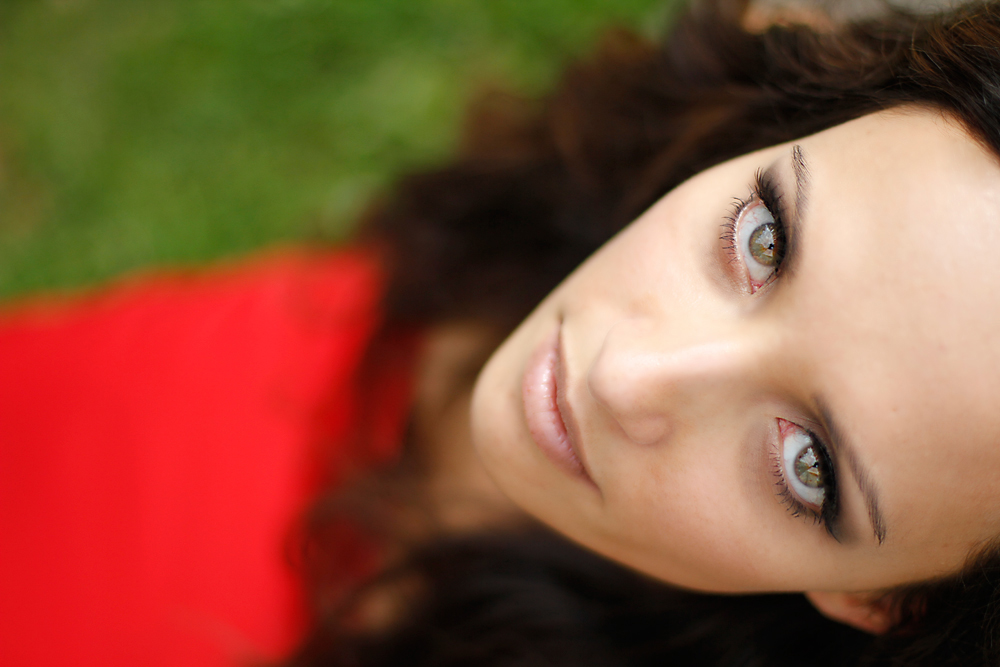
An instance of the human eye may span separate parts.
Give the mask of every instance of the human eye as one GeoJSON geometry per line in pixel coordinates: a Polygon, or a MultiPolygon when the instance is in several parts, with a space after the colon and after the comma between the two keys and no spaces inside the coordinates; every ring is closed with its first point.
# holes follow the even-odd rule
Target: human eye
{"type": "Polygon", "coordinates": [[[827,447],[811,432],[787,420],[778,418],[778,445],[773,457],[773,468],[778,497],[793,516],[811,517],[815,522],[823,524],[832,536],[837,513],[837,486],[835,469],[827,447]]]}
{"type": "Polygon", "coordinates": [[[782,220],[780,203],[781,199],[776,184],[766,172],[757,171],[750,195],[746,200],[737,198],[733,212],[726,220],[722,240],[727,242],[726,249],[733,264],[739,267],[750,287],[750,292],[755,293],[774,279],[779,273],[785,253],[786,241],[786,228],[782,220]]]}

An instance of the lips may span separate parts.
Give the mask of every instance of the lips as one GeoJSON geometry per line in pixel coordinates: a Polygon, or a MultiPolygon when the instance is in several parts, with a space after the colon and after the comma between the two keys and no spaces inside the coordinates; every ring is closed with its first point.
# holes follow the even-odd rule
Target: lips
{"type": "Polygon", "coordinates": [[[595,486],[593,480],[587,471],[579,452],[567,428],[563,413],[568,412],[563,384],[565,380],[561,352],[560,327],[557,326],[540,344],[530,358],[523,377],[522,394],[527,425],[533,439],[542,451],[555,465],[571,475],[582,479],[595,486]]]}

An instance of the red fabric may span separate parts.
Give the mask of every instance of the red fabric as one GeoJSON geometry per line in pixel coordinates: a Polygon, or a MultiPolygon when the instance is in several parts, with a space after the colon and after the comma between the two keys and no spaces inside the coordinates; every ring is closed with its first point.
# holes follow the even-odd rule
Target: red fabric
{"type": "MultiPolygon", "coordinates": [[[[0,666],[204,666],[231,665],[283,655],[300,635],[303,622],[300,597],[283,552],[292,522],[314,490],[317,444],[346,443],[357,429],[359,366],[365,349],[379,324],[380,271],[370,255],[356,251],[327,255],[285,253],[214,273],[144,278],[95,296],[30,304],[0,315],[0,666]]],[[[405,413],[407,384],[402,369],[386,372],[391,393],[371,424],[382,443],[376,457],[392,456],[405,413]]],[[[346,457],[336,449],[320,452],[324,465],[345,466],[346,457]]]]}

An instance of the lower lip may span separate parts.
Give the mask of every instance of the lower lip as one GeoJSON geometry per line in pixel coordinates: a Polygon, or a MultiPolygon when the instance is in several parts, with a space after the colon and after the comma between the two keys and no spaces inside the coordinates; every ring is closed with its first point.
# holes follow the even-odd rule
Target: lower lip
{"type": "Polygon", "coordinates": [[[559,391],[558,380],[561,376],[560,328],[556,327],[553,331],[538,347],[530,358],[523,377],[522,394],[527,425],[533,439],[545,455],[557,466],[569,474],[595,484],[587,472],[568,432],[559,405],[559,391]]]}

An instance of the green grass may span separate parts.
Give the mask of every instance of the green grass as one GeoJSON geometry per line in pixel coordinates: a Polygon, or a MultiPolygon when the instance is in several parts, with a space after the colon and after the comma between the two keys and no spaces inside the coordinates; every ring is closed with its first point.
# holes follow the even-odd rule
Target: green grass
{"type": "Polygon", "coordinates": [[[607,26],[618,23],[656,31],[664,17],[664,0],[0,0],[0,298],[35,290],[94,284],[136,267],[201,263],[247,252],[266,244],[341,238],[367,198],[399,171],[444,160],[453,148],[463,104],[480,86],[497,83],[532,94],[546,89],[565,60],[587,49],[607,26]]]}

